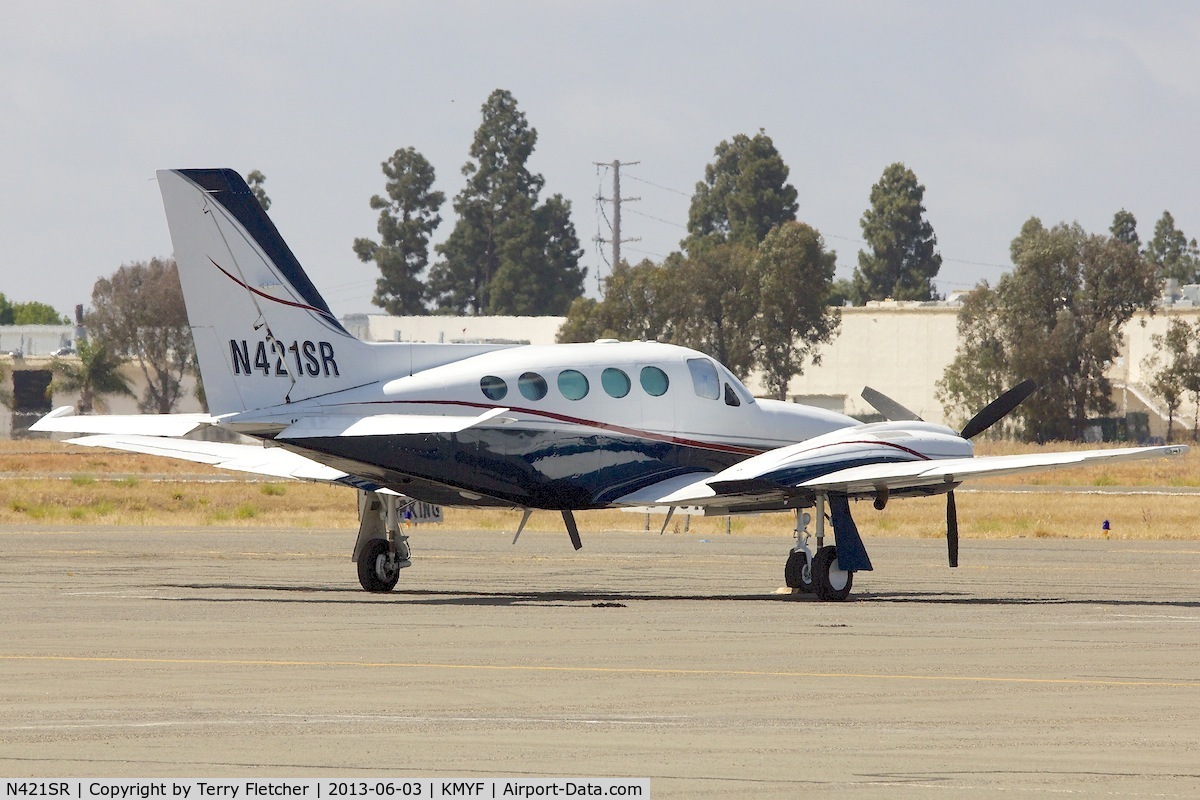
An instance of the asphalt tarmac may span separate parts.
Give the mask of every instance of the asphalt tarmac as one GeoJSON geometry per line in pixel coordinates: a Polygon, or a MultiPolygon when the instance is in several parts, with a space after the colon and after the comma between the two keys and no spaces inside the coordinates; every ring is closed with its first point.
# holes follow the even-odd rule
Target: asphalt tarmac
{"type": "Polygon", "coordinates": [[[354,531],[46,527],[0,527],[0,775],[7,777],[649,777],[652,797],[1017,797],[1039,794],[1117,797],[1171,797],[1200,795],[1200,542],[963,541],[961,568],[949,570],[940,540],[867,540],[877,571],[858,574],[852,601],[835,605],[777,594],[789,537],[592,534],[575,554],[564,535],[526,532],[514,547],[510,535],[423,528],[413,533],[414,563],[392,595],[370,595],[359,590],[350,554],[354,531]]]}

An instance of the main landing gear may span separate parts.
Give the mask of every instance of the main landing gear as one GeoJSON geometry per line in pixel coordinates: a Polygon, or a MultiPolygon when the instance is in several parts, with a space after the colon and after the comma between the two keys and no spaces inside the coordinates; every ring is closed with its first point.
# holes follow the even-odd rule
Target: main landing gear
{"type": "Polygon", "coordinates": [[[820,601],[844,601],[849,597],[853,583],[853,571],[843,570],[838,562],[836,545],[824,545],[824,515],[825,497],[819,494],[816,501],[816,548],[815,553],[809,544],[811,536],[807,528],[813,517],[800,510],[796,510],[796,544],[789,553],[784,569],[785,585],[798,593],[813,593],[820,601]]]}
{"type": "Polygon", "coordinates": [[[407,536],[400,533],[400,521],[405,499],[392,495],[385,495],[359,490],[360,529],[352,557],[356,563],[359,580],[363,589],[369,592],[391,592],[398,582],[400,570],[411,565],[411,553],[407,536]]]}

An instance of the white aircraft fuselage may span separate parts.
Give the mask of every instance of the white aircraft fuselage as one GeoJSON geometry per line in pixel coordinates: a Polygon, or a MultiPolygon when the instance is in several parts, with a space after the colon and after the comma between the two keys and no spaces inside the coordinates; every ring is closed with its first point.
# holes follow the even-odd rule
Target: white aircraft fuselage
{"type": "Polygon", "coordinates": [[[507,347],[379,383],[229,418],[227,425],[251,434],[272,436],[292,420],[304,417],[398,415],[475,417],[494,410],[498,415],[462,431],[313,436],[280,441],[285,447],[424,501],[450,505],[496,505],[579,510],[605,507],[621,496],[669,478],[700,472],[716,473],[754,455],[859,424],[846,415],[796,404],[756,398],[717,361],[689,348],[651,342],[604,343],[507,347]]]}

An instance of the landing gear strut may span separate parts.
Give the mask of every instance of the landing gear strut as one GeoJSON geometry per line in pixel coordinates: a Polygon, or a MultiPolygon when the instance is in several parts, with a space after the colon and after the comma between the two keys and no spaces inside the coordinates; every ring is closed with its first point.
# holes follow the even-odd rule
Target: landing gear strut
{"type": "Polygon", "coordinates": [[[360,490],[359,497],[360,530],[352,557],[356,563],[360,585],[368,592],[391,592],[398,582],[400,570],[411,565],[411,554],[407,536],[400,533],[400,519],[406,499],[393,495],[386,495],[360,490]]]}
{"type": "Polygon", "coordinates": [[[784,570],[785,583],[791,589],[806,593],[813,593],[820,601],[842,601],[848,599],[853,583],[853,571],[842,569],[837,557],[836,546],[824,544],[825,507],[826,497],[822,494],[817,494],[813,517],[797,509],[796,514],[796,542],[787,559],[784,570]],[[807,526],[816,517],[816,552],[808,545],[811,537],[807,526]]]}
{"type": "Polygon", "coordinates": [[[796,544],[789,553],[784,570],[785,586],[803,593],[813,593],[813,583],[811,567],[811,552],[808,545],[809,535],[807,531],[807,526],[812,516],[798,509],[796,513],[796,544]]]}

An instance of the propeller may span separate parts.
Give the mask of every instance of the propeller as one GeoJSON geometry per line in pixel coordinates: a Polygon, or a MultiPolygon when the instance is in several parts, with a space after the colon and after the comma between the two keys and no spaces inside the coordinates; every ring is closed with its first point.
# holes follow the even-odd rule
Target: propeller
{"type": "Polygon", "coordinates": [[[960,434],[964,439],[970,439],[987,430],[1010,413],[1038,388],[1038,383],[1028,379],[1005,392],[982,409],[965,425],[960,434]]]}
{"type": "MultiPolygon", "coordinates": [[[[982,409],[965,425],[960,434],[965,439],[971,439],[990,428],[1014,410],[1038,388],[1038,384],[1032,380],[1026,380],[1002,394],[982,409]]],[[[896,421],[907,420],[920,420],[919,416],[895,401],[870,387],[864,387],[862,397],[888,420],[896,421]]],[[[946,518],[946,532],[949,566],[958,567],[959,536],[955,496],[952,490],[947,493],[946,518]]],[[[876,491],[875,508],[881,510],[887,504],[888,495],[885,487],[876,491]]]]}
{"type": "MultiPolygon", "coordinates": [[[[1005,392],[979,411],[963,428],[960,435],[965,439],[970,439],[987,430],[1013,411],[1038,388],[1038,384],[1032,380],[1026,380],[1005,392]]],[[[949,566],[953,568],[958,566],[958,556],[959,536],[955,496],[952,490],[947,493],[946,518],[946,532],[949,566]]]]}

